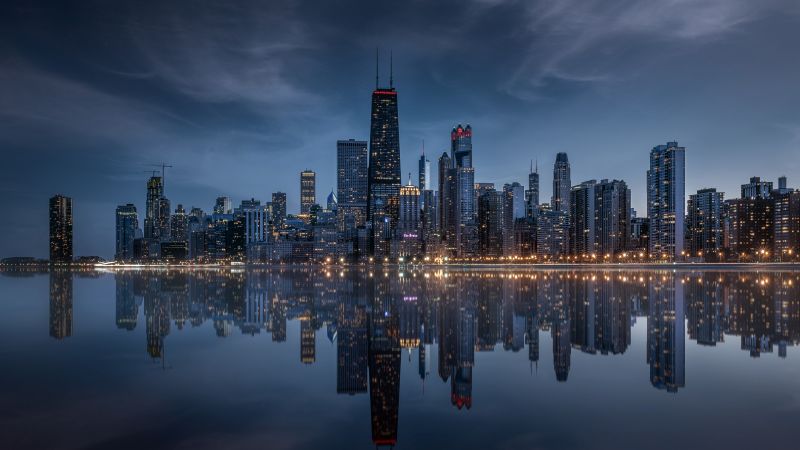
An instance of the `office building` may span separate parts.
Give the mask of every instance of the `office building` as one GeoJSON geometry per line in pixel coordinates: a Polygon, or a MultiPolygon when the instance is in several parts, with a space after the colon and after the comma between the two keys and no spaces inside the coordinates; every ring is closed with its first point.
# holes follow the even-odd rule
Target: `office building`
{"type": "Polygon", "coordinates": [[[376,71],[376,89],[372,92],[370,131],[370,152],[368,166],[367,197],[367,220],[373,222],[373,251],[380,253],[385,252],[386,240],[391,237],[391,232],[397,221],[401,180],[397,92],[394,88],[391,76],[388,88],[380,88],[376,71]]]}
{"type": "Polygon", "coordinates": [[[301,207],[300,210],[301,214],[310,214],[312,205],[316,204],[316,175],[314,171],[309,170],[305,170],[300,173],[300,203],[301,207]]]}
{"type": "Polygon", "coordinates": [[[344,233],[348,230],[353,230],[357,227],[363,225],[366,220],[368,173],[368,142],[350,139],[337,141],[337,221],[339,233],[344,233]]]}
{"type": "Polygon", "coordinates": [[[430,161],[425,154],[423,149],[422,155],[421,155],[419,160],[418,177],[418,186],[421,192],[427,190],[432,190],[431,179],[431,168],[430,161]]]}
{"type": "Polygon", "coordinates": [[[478,231],[480,255],[487,257],[498,257],[503,255],[503,229],[505,217],[503,213],[504,199],[502,194],[493,189],[486,189],[481,192],[478,200],[479,204],[478,213],[478,231]]]}

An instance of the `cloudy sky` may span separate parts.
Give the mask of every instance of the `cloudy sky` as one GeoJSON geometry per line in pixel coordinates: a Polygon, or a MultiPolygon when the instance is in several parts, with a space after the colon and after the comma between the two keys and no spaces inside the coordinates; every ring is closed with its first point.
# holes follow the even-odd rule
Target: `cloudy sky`
{"type": "MultiPolygon", "coordinates": [[[[432,161],[448,146],[449,130],[459,122],[473,125],[476,181],[525,182],[530,159],[539,159],[543,202],[551,195],[552,165],[557,151],[568,151],[574,184],[587,179],[616,178],[629,182],[635,208],[645,214],[645,175],[650,147],[674,139],[687,148],[687,193],[714,186],[735,198],[741,183],[754,174],[771,180],[787,174],[790,186],[800,186],[800,56],[800,3],[794,0],[517,0],[304,1],[42,2],[8,0],[0,8],[0,196],[5,217],[0,224],[0,255],[47,255],[47,199],[57,192],[74,197],[75,254],[114,255],[114,208],[131,201],[144,210],[146,171],[162,161],[175,166],[167,172],[167,196],[176,204],[210,209],[217,195],[268,200],[272,191],[287,191],[290,212],[299,206],[299,171],[308,168],[317,171],[320,202],[335,185],[335,140],[343,138],[368,139],[370,93],[374,86],[376,47],[393,52],[395,86],[399,92],[401,147],[404,178],[415,168],[423,141],[432,161]]],[[[388,79],[388,64],[382,64],[381,78],[388,79]]]]}

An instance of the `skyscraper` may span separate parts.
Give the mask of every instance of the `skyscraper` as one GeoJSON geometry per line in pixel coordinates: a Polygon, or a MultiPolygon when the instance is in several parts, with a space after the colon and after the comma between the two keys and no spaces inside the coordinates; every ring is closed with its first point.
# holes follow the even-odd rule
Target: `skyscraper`
{"type": "Polygon", "coordinates": [[[170,237],[173,242],[188,242],[188,217],[182,204],[178,204],[173,215],[170,219],[170,237]]]}
{"type": "Polygon", "coordinates": [[[125,205],[119,205],[116,209],[116,244],[115,259],[118,261],[129,261],[133,259],[134,255],[134,241],[138,227],[138,215],[135,205],[129,203],[125,205]]]}
{"type": "Polygon", "coordinates": [[[162,199],[164,195],[164,191],[163,178],[158,176],[152,176],[147,182],[146,213],[144,223],[144,237],[147,239],[158,239],[161,237],[160,230],[162,207],[162,199]]]}
{"type": "Polygon", "coordinates": [[[420,192],[419,188],[413,185],[409,175],[409,183],[401,188],[400,193],[398,231],[406,235],[417,235],[420,228],[420,208],[419,206],[420,192]]]}
{"type": "Polygon", "coordinates": [[[517,219],[522,219],[526,217],[526,211],[523,186],[516,182],[503,185],[503,238],[503,253],[506,255],[515,255],[517,249],[515,237],[515,227],[517,219]]]}
{"type": "Polygon", "coordinates": [[[595,236],[598,252],[604,255],[615,255],[628,249],[630,236],[631,207],[630,192],[625,182],[620,180],[604,180],[595,186],[595,236]]]}
{"type": "Polygon", "coordinates": [[[366,219],[367,199],[368,153],[367,141],[337,140],[337,198],[338,202],[337,221],[340,232],[363,225],[366,219]]]}
{"type": "Polygon", "coordinates": [[[571,254],[582,256],[594,254],[597,252],[597,242],[595,234],[596,229],[595,222],[596,217],[595,190],[596,180],[590,180],[575,186],[571,189],[570,198],[569,245],[571,254]]]}
{"type": "Polygon", "coordinates": [[[698,190],[696,194],[689,195],[688,206],[688,225],[689,251],[691,256],[711,256],[723,249],[723,216],[724,194],[712,188],[698,190]]]}
{"type": "Polygon", "coordinates": [[[430,179],[431,175],[430,170],[430,161],[425,154],[423,149],[422,155],[420,157],[419,161],[418,184],[420,191],[423,191],[431,189],[430,183],[431,183],[430,179]]]}
{"type": "Polygon", "coordinates": [[[368,183],[367,220],[373,223],[376,239],[387,239],[390,230],[384,230],[386,222],[390,224],[390,229],[396,225],[401,179],[397,93],[393,86],[391,75],[388,89],[379,87],[376,66],[376,88],[372,94],[372,99],[370,133],[370,154],[368,166],[368,183]]]}
{"type": "Polygon", "coordinates": [[[442,240],[448,252],[452,254],[456,251],[458,240],[457,211],[456,193],[457,187],[457,176],[452,160],[448,154],[444,152],[438,161],[438,208],[439,228],[442,240]]]}
{"type": "Polygon", "coordinates": [[[311,212],[311,208],[316,202],[316,175],[314,171],[309,170],[305,170],[300,173],[300,202],[301,208],[300,210],[301,214],[308,214],[311,212]]]}
{"type": "Polygon", "coordinates": [[[571,173],[569,161],[566,153],[561,152],[557,154],[553,172],[553,192],[551,204],[553,210],[563,212],[569,214],[570,209],[569,204],[569,198],[571,186],[571,173]]]}
{"type": "Polygon", "coordinates": [[[503,253],[503,226],[504,222],[503,207],[503,195],[492,188],[482,192],[478,200],[479,205],[478,212],[478,231],[480,252],[481,256],[500,257],[503,253]]]}
{"type": "Polygon", "coordinates": [[[51,264],[66,263],[72,262],[73,256],[73,231],[72,198],[60,195],[56,195],[49,200],[49,251],[51,264]]]}
{"type": "Polygon", "coordinates": [[[285,225],[286,217],[287,213],[286,206],[286,194],[283,192],[276,192],[272,194],[272,208],[274,227],[277,229],[282,229],[285,225]]]}
{"type": "Polygon", "coordinates": [[[673,259],[679,259],[684,251],[685,182],[685,147],[679,147],[677,142],[669,142],[665,145],[659,145],[653,148],[650,153],[650,168],[647,172],[647,210],[650,221],[649,250],[651,256],[673,259]]]}
{"type": "Polygon", "coordinates": [[[475,209],[474,172],[472,150],[472,130],[470,125],[464,127],[460,124],[451,130],[451,159],[454,172],[455,189],[450,192],[455,207],[454,214],[454,225],[456,229],[455,249],[458,257],[476,252],[477,242],[476,213],[475,209]]]}
{"type": "Polygon", "coordinates": [[[526,207],[528,216],[535,216],[539,205],[539,184],[538,161],[535,167],[531,163],[531,169],[528,178],[528,189],[526,193],[526,207]]]}

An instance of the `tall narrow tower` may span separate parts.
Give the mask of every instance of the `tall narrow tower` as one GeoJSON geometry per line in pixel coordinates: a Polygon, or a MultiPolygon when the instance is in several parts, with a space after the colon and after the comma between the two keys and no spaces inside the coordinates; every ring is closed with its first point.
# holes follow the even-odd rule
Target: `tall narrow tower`
{"type": "Polygon", "coordinates": [[[566,153],[560,152],[557,155],[553,171],[553,180],[552,209],[558,211],[568,213],[570,212],[570,206],[569,202],[570,197],[571,181],[570,165],[566,153]]]}
{"type": "Polygon", "coordinates": [[[367,220],[372,222],[377,238],[380,228],[381,238],[388,238],[397,221],[401,180],[397,92],[393,86],[393,80],[391,76],[389,87],[385,88],[380,88],[376,65],[376,88],[373,92],[372,97],[370,137],[370,149],[368,171],[368,187],[367,220]]]}

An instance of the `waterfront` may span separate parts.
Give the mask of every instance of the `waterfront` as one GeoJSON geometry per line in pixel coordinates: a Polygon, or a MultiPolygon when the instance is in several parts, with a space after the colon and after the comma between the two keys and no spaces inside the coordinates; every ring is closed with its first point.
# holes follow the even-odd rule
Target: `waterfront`
{"type": "Polygon", "coordinates": [[[55,270],[48,274],[12,274],[0,277],[0,344],[6,370],[0,371],[0,440],[9,448],[370,448],[377,444],[395,444],[397,448],[708,448],[792,447],[796,437],[793,426],[800,411],[798,345],[800,338],[800,272],[788,270],[718,270],[474,269],[440,268],[402,271],[392,268],[287,267],[273,269],[69,271],[55,270]]]}

